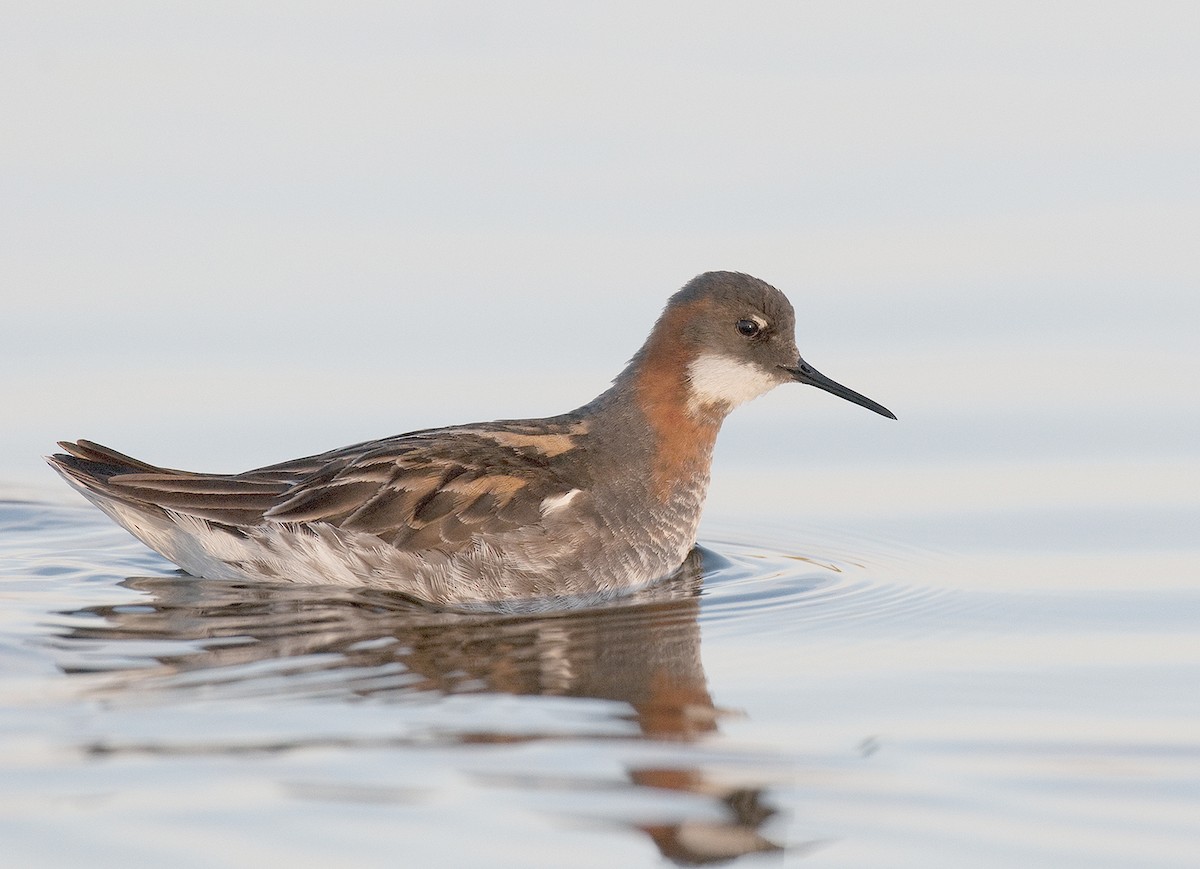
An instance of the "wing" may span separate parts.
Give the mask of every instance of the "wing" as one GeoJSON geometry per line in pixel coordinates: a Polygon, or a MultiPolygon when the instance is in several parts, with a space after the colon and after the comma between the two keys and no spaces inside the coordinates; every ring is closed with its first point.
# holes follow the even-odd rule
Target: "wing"
{"type": "MultiPolygon", "coordinates": [[[[284,523],[325,523],[350,531],[371,533],[399,549],[452,552],[466,545],[476,534],[498,535],[542,522],[546,514],[573,501],[573,493],[589,485],[577,470],[580,463],[557,452],[547,453],[543,435],[531,436],[526,444],[510,432],[491,430],[450,429],[407,435],[385,441],[365,453],[328,460],[322,468],[289,488],[263,518],[284,523]]],[[[564,452],[577,452],[582,448],[573,442],[564,452]]]]}
{"type": "Polygon", "coordinates": [[[294,524],[324,523],[351,531],[370,533],[401,549],[455,552],[477,534],[496,535],[537,524],[569,503],[576,511],[587,501],[573,496],[591,484],[578,458],[586,451],[586,423],[542,420],[421,431],[356,445],[239,474],[201,474],[153,466],[89,441],[61,444],[67,453],[49,458],[57,469],[87,492],[149,511],[166,510],[226,526],[232,530],[252,528],[266,520],[294,524]]]}

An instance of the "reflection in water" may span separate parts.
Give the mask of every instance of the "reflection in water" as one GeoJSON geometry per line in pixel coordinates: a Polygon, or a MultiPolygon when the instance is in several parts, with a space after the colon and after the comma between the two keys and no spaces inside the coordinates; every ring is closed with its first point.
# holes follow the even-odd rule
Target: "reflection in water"
{"type": "MultiPolygon", "coordinates": [[[[427,694],[494,693],[592,698],[627,703],[640,739],[690,742],[716,731],[720,714],[709,695],[700,656],[699,595],[704,573],[722,561],[719,555],[697,548],[676,578],[617,605],[561,614],[520,617],[435,612],[385,592],[353,589],[247,585],[180,577],[130,578],[123,584],[147,596],[133,605],[94,606],[68,613],[57,646],[65,672],[114,672],[103,689],[107,695],[175,696],[203,690],[205,698],[282,695],[346,701],[365,697],[392,702],[427,694]]],[[[674,823],[630,822],[652,839],[663,855],[683,865],[722,861],[752,852],[781,850],[758,831],[773,814],[759,787],[732,785],[695,768],[635,768],[628,772],[634,788],[702,795],[718,806],[720,820],[683,818],[674,823]]],[[[290,750],[298,743],[254,747],[154,745],[93,746],[95,753],[175,753],[290,750]]],[[[556,735],[493,731],[456,730],[447,740],[460,744],[561,738],[556,735]]],[[[613,739],[611,726],[596,733],[571,734],[571,738],[613,739]]],[[[362,747],[361,740],[349,739],[340,744],[362,747]]],[[[395,739],[390,744],[413,744],[413,740],[395,739]]]]}
{"type": "Polygon", "coordinates": [[[662,854],[680,864],[694,864],[723,862],[748,853],[782,851],[781,846],[767,839],[757,831],[776,811],[763,802],[761,789],[722,786],[707,780],[703,774],[695,770],[665,769],[638,769],[631,774],[636,785],[709,795],[718,800],[725,810],[726,816],[722,821],[685,821],[681,823],[644,825],[639,828],[651,837],[662,854]]]}

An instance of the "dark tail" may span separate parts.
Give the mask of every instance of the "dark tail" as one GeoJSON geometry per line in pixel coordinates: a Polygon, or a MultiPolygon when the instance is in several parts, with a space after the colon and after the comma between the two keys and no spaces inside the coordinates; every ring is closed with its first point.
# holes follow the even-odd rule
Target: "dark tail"
{"type": "Polygon", "coordinates": [[[94,442],[82,439],[75,442],[62,441],[57,444],[66,452],[46,457],[48,462],[57,469],[82,482],[89,480],[106,484],[111,477],[131,473],[179,473],[167,469],[151,465],[94,442]]]}
{"type": "Polygon", "coordinates": [[[103,501],[117,501],[134,507],[143,512],[158,513],[168,510],[231,526],[256,524],[290,484],[277,479],[259,479],[242,475],[202,474],[154,466],[90,441],[80,441],[59,443],[65,452],[46,457],[47,461],[74,487],[103,509],[103,501]]]}

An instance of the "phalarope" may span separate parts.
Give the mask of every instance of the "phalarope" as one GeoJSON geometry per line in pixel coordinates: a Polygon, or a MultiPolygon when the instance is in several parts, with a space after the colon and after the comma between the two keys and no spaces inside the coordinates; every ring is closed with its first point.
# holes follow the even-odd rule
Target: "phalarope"
{"type": "Polygon", "coordinates": [[[364,586],[393,590],[442,607],[512,609],[532,604],[608,597],[644,586],[677,570],[693,547],[709,480],[713,446],[723,420],[735,407],[785,382],[807,383],[895,420],[885,407],[823,376],[800,357],[794,340],[794,309],[780,290],[740,272],[712,272],[699,275],[671,297],[646,341],[606,392],[574,411],[549,418],[489,422],[410,432],[232,475],[195,473],[156,467],[86,440],[59,443],[66,452],[46,458],[67,482],[142,542],[194,576],[364,586]]]}

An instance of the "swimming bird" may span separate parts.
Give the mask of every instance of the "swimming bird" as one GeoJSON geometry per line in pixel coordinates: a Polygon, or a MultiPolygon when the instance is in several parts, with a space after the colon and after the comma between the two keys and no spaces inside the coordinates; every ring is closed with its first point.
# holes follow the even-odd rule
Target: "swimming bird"
{"type": "Polygon", "coordinates": [[[787,382],[807,383],[895,420],[890,410],[817,372],[797,352],[793,307],[783,293],[762,280],[737,272],[708,272],[693,279],[671,297],[645,342],[605,392],[576,410],[547,418],[488,422],[415,431],[236,474],[195,473],[154,466],[87,440],[59,443],[64,452],[46,458],[68,483],[138,539],[190,574],[209,578],[366,586],[394,591],[444,609],[518,610],[605,599],[644,587],[678,570],[693,547],[708,485],[713,447],[723,420],[735,407],[787,382]]]}

